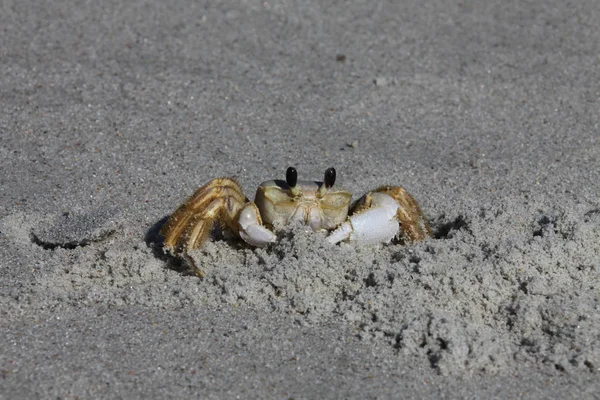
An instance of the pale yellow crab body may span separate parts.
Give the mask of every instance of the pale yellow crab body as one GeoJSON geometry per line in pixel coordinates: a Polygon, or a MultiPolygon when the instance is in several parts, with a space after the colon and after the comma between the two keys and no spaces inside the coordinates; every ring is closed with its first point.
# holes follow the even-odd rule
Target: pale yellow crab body
{"type": "Polygon", "coordinates": [[[300,181],[292,188],[283,180],[271,180],[261,183],[258,187],[254,201],[259,210],[263,223],[276,229],[295,222],[301,222],[311,227],[314,231],[334,229],[343,223],[347,218],[352,196],[349,192],[340,187],[325,189],[322,182],[306,181],[300,181]]]}

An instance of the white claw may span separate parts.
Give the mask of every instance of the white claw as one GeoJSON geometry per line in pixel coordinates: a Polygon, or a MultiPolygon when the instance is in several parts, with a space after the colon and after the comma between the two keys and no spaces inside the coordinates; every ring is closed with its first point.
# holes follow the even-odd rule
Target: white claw
{"type": "Polygon", "coordinates": [[[334,244],[346,239],[368,245],[380,243],[387,243],[398,234],[400,227],[396,215],[399,205],[391,196],[383,193],[372,193],[373,202],[370,208],[358,214],[350,216],[347,221],[338,227],[327,239],[330,243],[334,244]]]}
{"type": "Polygon", "coordinates": [[[239,234],[242,239],[251,245],[261,247],[276,241],[276,235],[261,224],[259,218],[259,213],[258,209],[254,203],[249,203],[244,207],[240,213],[238,221],[240,228],[239,234]]]}
{"type": "Polygon", "coordinates": [[[346,221],[336,229],[327,237],[327,241],[332,244],[336,244],[350,237],[353,231],[354,230],[350,219],[346,221]]]}

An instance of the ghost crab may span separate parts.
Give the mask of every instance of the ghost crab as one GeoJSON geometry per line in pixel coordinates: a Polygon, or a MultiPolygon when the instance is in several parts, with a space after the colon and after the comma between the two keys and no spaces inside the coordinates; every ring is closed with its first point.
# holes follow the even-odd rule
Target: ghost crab
{"type": "Polygon", "coordinates": [[[328,243],[335,244],[345,240],[355,241],[365,244],[387,243],[396,237],[406,241],[420,241],[431,235],[431,229],[416,200],[400,186],[383,186],[364,195],[351,206],[352,194],[341,187],[334,186],[336,175],[335,168],[328,168],[325,172],[323,181],[298,181],[296,168],[288,167],[285,180],[272,180],[261,183],[257,189],[254,202],[248,199],[235,179],[225,177],[213,179],[199,189],[171,215],[161,230],[164,240],[164,248],[173,255],[182,257],[189,262],[198,276],[205,277],[204,273],[188,255],[188,251],[199,248],[205,241],[212,230],[214,223],[218,223],[232,231],[250,245],[259,247],[275,242],[277,238],[273,231],[293,222],[303,222],[314,230],[332,231],[327,238],[328,243]]]}

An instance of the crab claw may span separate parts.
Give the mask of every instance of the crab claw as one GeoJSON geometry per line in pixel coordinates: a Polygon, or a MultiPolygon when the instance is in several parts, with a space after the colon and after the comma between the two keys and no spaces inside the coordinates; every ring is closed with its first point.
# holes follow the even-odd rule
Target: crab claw
{"type": "Polygon", "coordinates": [[[389,195],[384,193],[375,192],[370,194],[370,207],[351,216],[327,237],[328,243],[335,244],[345,240],[355,241],[367,245],[390,242],[400,231],[400,225],[397,218],[397,213],[399,205],[394,198],[389,195]]]}
{"type": "Polygon", "coordinates": [[[239,230],[239,234],[242,239],[251,245],[259,247],[265,246],[268,244],[276,241],[276,235],[272,232],[263,226],[259,211],[257,207],[254,203],[247,203],[241,211],[238,218],[239,230]]]}

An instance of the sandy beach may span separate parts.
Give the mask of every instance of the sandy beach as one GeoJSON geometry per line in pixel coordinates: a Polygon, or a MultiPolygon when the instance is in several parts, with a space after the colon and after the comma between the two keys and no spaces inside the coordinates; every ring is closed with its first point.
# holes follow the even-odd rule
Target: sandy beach
{"type": "Polygon", "coordinates": [[[600,3],[590,0],[567,4],[561,1],[403,2],[250,2],[66,1],[43,3],[27,0],[0,4],[0,333],[0,398],[282,398],[357,398],[580,399],[600,397],[600,3]],[[358,197],[382,185],[401,185],[417,199],[432,228],[434,236],[422,242],[366,246],[352,242],[329,245],[326,232],[312,232],[297,224],[277,231],[277,243],[254,249],[226,230],[216,230],[202,248],[189,254],[207,275],[197,278],[186,264],[163,253],[159,231],[168,216],[199,187],[216,177],[235,177],[250,200],[264,180],[284,179],[287,167],[296,167],[299,179],[321,181],[326,168],[336,167],[338,184],[358,197]]]}

